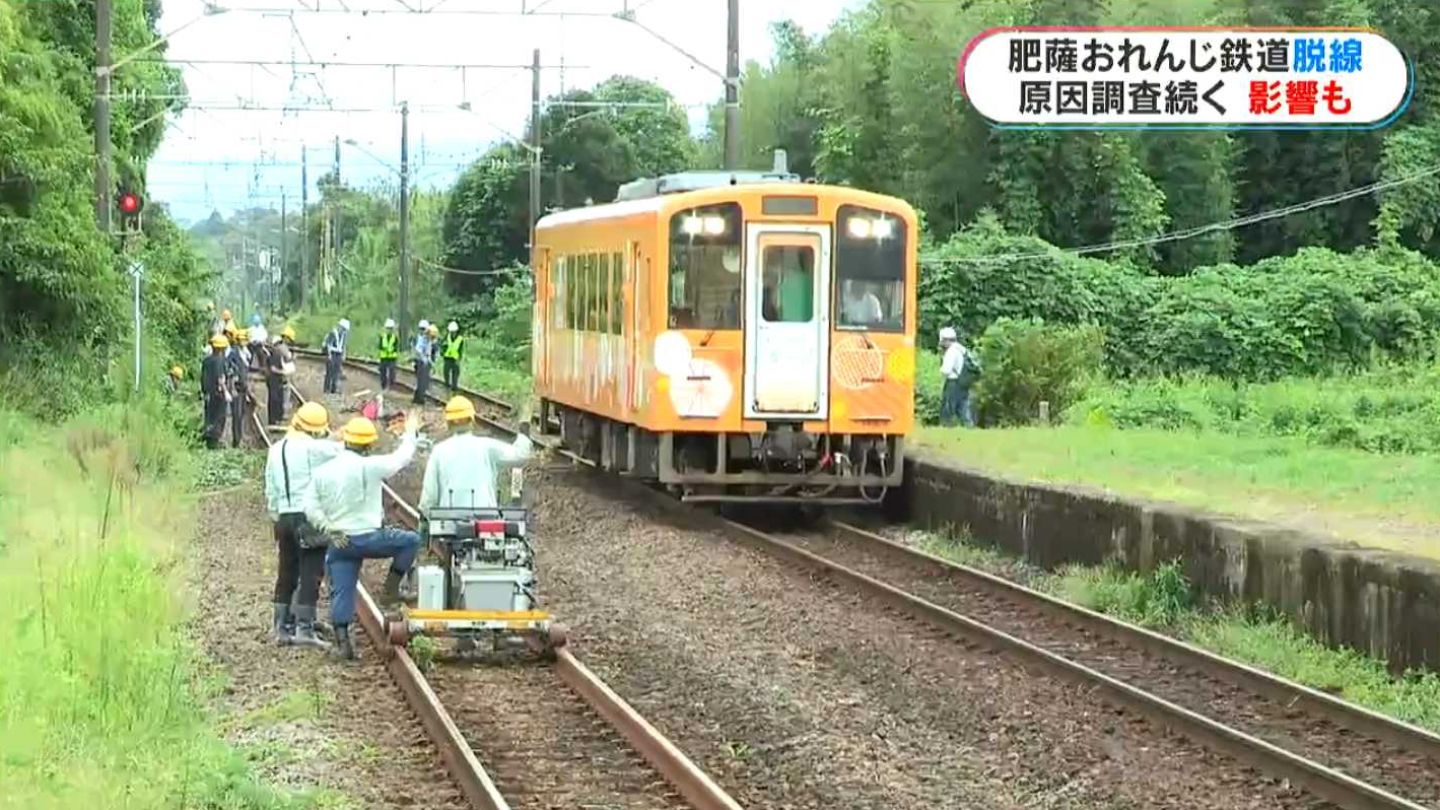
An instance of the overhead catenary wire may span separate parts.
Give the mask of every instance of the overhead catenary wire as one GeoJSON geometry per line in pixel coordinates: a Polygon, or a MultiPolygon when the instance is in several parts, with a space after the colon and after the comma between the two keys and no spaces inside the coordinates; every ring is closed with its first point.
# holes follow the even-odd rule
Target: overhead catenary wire
{"type": "Polygon", "coordinates": [[[1152,237],[1108,242],[1070,248],[1055,247],[1051,251],[993,256],[932,257],[920,260],[921,266],[998,263],[1047,258],[1060,254],[1081,255],[1119,251],[1191,239],[1213,233],[1226,231],[1319,208],[1416,182],[1440,173],[1440,164],[1399,177],[1373,183],[1286,206],[1237,218],[1174,231],[1152,237]]]}

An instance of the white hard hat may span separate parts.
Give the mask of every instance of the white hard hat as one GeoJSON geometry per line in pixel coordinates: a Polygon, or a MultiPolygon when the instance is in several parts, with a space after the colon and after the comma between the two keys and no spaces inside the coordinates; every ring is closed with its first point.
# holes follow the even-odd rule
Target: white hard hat
{"type": "Polygon", "coordinates": [[[428,328],[430,324],[427,319],[421,319],[419,323],[419,328],[423,330],[428,328]]]}
{"type": "Polygon", "coordinates": [[[956,330],[952,327],[946,327],[940,328],[939,337],[940,341],[949,340],[957,340],[957,335],[956,330]]]}
{"type": "Polygon", "coordinates": [[[396,327],[396,321],[392,318],[387,318],[384,323],[384,327],[387,329],[392,329],[396,327]]]}
{"type": "Polygon", "coordinates": [[[341,319],[338,324],[341,328],[346,330],[350,329],[350,322],[346,319],[341,319]]]}
{"type": "Polygon", "coordinates": [[[455,332],[459,330],[458,324],[454,321],[450,321],[447,328],[451,332],[455,332]]]}

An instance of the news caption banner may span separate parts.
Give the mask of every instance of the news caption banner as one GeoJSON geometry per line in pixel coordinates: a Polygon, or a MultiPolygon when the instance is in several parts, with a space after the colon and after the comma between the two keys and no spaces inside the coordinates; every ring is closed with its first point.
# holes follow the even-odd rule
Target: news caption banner
{"type": "Polygon", "coordinates": [[[979,112],[999,128],[1100,129],[1143,127],[1149,129],[1375,129],[1391,123],[1408,107],[1413,91],[1413,68],[1398,49],[1377,32],[1360,29],[1282,29],[1023,27],[990,29],[972,39],[959,59],[956,79],[962,93],[979,112]]]}

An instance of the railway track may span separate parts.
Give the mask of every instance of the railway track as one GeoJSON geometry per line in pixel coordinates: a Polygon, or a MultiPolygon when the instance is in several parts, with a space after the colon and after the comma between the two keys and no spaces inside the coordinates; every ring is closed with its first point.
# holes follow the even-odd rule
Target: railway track
{"type": "MultiPolygon", "coordinates": [[[[889,608],[941,632],[978,641],[1019,656],[1055,675],[1103,690],[1112,700],[1135,709],[1159,723],[1277,777],[1283,778],[1340,807],[1416,810],[1440,807],[1440,736],[1164,636],[1061,601],[1000,578],[905,547],[853,525],[835,521],[823,531],[804,534],[778,534],[714,516],[733,538],[876,597],[889,608]]],[[[693,516],[699,513],[650,489],[635,489],[693,516]]],[[[504,433],[514,433],[507,425],[492,419],[491,426],[504,433]]]]}
{"type": "MultiPolygon", "coordinates": [[[[357,615],[368,637],[387,659],[387,668],[439,750],[448,772],[473,807],[489,810],[560,807],[689,808],[696,810],[741,810],[739,805],[567,649],[557,649],[554,661],[541,666],[449,667],[439,670],[432,684],[404,647],[389,644],[386,619],[362,582],[357,590],[357,615]]],[[[388,485],[382,485],[389,515],[414,528],[420,514],[388,485]]],[[[271,443],[258,407],[251,415],[259,436],[271,443]]],[[[294,400],[304,400],[293,384],[289,389],[294,400]]]]}

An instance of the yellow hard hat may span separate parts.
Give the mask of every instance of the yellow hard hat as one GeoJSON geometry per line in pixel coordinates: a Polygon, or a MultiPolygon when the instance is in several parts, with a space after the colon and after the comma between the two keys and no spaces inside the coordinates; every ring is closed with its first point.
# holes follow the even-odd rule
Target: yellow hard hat
{"type": "Polygon", "coordinates": [[[285,339],[294,340],[296,336],[294,329],[288,325],[282,329],[281,337],[285,339]]]}
{"type": "Polygon", "coordinates": [[[211,337],[210,342],[211,347],[219,349],[225,349],[229,347],[229,341],[224,335],[218,334],[211,337]]]}
{"type": "Polygon", "coordinates": [[[345,444],[355,446],[368,446],[374,444],[378,439],[378,430],[370,419],[360,416],[351,419],[344,427],[341,435],[345,444]]]}
{"type": "Polygon", "coordinates": [[[175,365],[170,370],[170,376],[171,376],[177,379],[182,379],[184,375],[184,371],[181,366],[175,365]]]}
{"type": "Polygon", "coordinates": [[[291,421],[291,428],[297,430],[313,434],[322,434],[328,432],[329,428],[328,413],[324,406],[317,402],[306,402],[296,411],[291,421]]]}
{"type": "Polygon", "coordinates": [[[460,394],[451,398],[446,404],[444,411],[444,419],[450,423],[467,422],[473,420],[476,414],[473,402],[467,397],[460,394]]]}
{"type": "Polygon", "coordinates": [[[221,315],[221,319],[224,321],[230,321],[232,318],[232,312],[228,309],[223,309],[221,315]]]}
{"type": "Polygon", "coordinates": [[[249,329],[239,329],[236,333],[238,339],[243,343],[248,342],[249,336],[249,329]]]}
{"type": "Polygon", "coordinates": [[[435,325],[431,324],[427,330],[429,335],[434,336],[438,335],[438,329],[435,325]]]}

